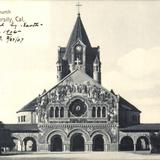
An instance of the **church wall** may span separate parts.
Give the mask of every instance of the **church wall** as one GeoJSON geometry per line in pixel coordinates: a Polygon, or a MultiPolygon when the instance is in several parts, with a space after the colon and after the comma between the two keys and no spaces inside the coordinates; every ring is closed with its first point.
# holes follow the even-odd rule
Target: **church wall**
{"type": "Polygon", "coordinates": [[[121,107],[119,110],[119,123],[120,127],[123,127],[131,125],[139,124],[140,122],[140,113],[133,110],[131,110],[125,109],[121,107]]]}
{"type": "Polygon", "coordinates": [[[18,120],[18,123],[36,123],[36,112],[19,112],[17,116],[18,120]]]}
{"type": "Polygon", "coordinates": [[[56,135],[60,135],[62,139],[63,147],[63,151],[70,151],[71,143],[70,141],[72,136],[76,134],[82,134],[85,140],[85,151],[92,151],[93,139],[96,135],[102,135],[104,140],[104,151],[117,151],[118,149],[118,131],[116,123],[115,125],[111,124],[95,123],[91,124],[87,123],[88,124],[81,123],[63,124],[55,123],[57,124],[53,124],[49,123],[51,124],[39,124],[39,129],[40,131],[38,143],[39,147],[39,151],[50,151],[51,143],[51,138],[56,135]]]}
{"type": "Polygon", "coordinates": [[[118,143],[114,143],[110,144],[107,144],[107,150],[110,151],[118,151],[118,143]]]}

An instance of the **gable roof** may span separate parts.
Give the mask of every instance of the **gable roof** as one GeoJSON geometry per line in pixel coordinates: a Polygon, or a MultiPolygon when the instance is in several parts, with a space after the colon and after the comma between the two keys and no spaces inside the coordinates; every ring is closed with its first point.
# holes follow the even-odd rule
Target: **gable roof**
{"type": "Polygon", "coordinates": [[[38,126],[37,124],[4,124],[4,128],[10,130],[12,132],[38,132],[39,131],[38,126]]]}
{"type": "Polygon", "coordinates": [[[133,110],[140,113],[142,112],[132,104],[122,97],[120,95],[119,100],[119,106],[128,110],[133,110]]]}
{"type": "Polygon", "coordinates": [[[36,107],[37,102],[37,98],[34,99],[27,104],[18,111],[15,113],[24,112],[31,111],[35,111],[35,110],[37,106],[36,107]]]}
{"type": "MultiPolygon", "coordinates": [[[[96,85],[96,86],[101,88],[107,91],[108,92],[109,92],[115,97],[116,95],[112,93],[103,87],[88,75],[84,72],[78,69],[75,70],[62,79],[59,83],[46,92],[41,95],[41,97],[45,96],[46,95],[54,89],[61,84],[63,84],[64,81],[70,80],[77,84],[87,83],[88,82],[92,85],[96,85]]],[[[20,112],[35,111],[36,107],[37,107],[36,102],[37,104],[37,98],[34,99],[26,105],[23,107],[18,111],[16,112],[18,113],[20,112]]]]}
{"type": "Polygon", "coordinates": [[[148,132],[152,131],[157,132],[155,131],[160,131],[160,123],[143,123],[145,124],[141,124],[129,126],[124,128],[120,128],[120,131],[129,132],[148,132]]]}
{"type": "Polygon", "coordinates": [[[87,47],[91,47],[91,45],[88,37],[84,27],[81,19],[80,14],[78,14],[78,16],[72,32],[69,39],[66,49],[63,59],[64,57],[64,60],[67,60],[71,52],[71,47],[79,40],[81,40],[86,46],[87,47]]]}

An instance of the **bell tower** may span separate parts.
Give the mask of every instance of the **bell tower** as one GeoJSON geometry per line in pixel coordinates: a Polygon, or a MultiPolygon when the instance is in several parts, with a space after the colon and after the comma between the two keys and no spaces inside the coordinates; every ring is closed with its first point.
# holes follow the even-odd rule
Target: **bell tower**
{"type": "Polygon", "coordinates": [[[58,61],[61,63],[57,63],[60,69],[61,66],[61,70],[57,70],[58,80],[60,80],[66,76],[70,73],[77,69],[80,69],[91,77],[95,79],[96,77],[96,81],[99,83],[101,83],[100,64],[101,64],[100,60],[99,51],[99,46],[97,47],[92,47],[84,27],[82,22],[80,13],[78,12],[77,18],[68,42],[66,47],[60,47],[58,54],[58,58],[62,61],[58,61]],[[97,56],[98,58],[99,71],[96,71],[95,68],[95,61],[97,64],[97,56]]]}

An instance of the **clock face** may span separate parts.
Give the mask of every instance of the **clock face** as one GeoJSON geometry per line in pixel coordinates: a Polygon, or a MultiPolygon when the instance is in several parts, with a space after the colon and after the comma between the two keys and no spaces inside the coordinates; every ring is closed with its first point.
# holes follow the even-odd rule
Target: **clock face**
{"type": "Polygon", "coordinates": [[[76,47],[76,51],[79,52],[83,51],[82,50],[82,46],[81,45],[77,45],[76,47]]]}
{"type": "Polygon", "coordinates": [[[87,107],[84,102],[80,101],[82,100],[76,99],[78,100],[73,101],[69,107],[69,110],[74,116],[79,117],[83,115],[86,111],[87,107]]]}

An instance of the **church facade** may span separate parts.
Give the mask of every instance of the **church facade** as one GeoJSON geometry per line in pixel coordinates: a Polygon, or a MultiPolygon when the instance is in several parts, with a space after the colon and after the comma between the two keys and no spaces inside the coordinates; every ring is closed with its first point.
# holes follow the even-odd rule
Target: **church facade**
{"type": "Polygon", "coordinates": [[[14,141],[16,145],[14,149],[21,151],[53,151],[57,152],[76,151],[108,151],[131,150],[151,150],[150,132],[157,132],[156,127],[145,124],[140,124],[140,115],[141,111],[122,97],[120,95],[116,95],[113,90],[109,91],[101,85],[101,74],[100,47],[92,47],[82,22],[80,14],[78,14],[77,19],[67,45],[66,47],[60,47],[58,50],[58,59],[56,64],[57,68],[57,79],[58,83],[54,87],[47,91],[46,90],[40,95],[23,107],[17,112],[18,120],[18,124],[6,124],[6,128],[11,130],[14,141]]]}

